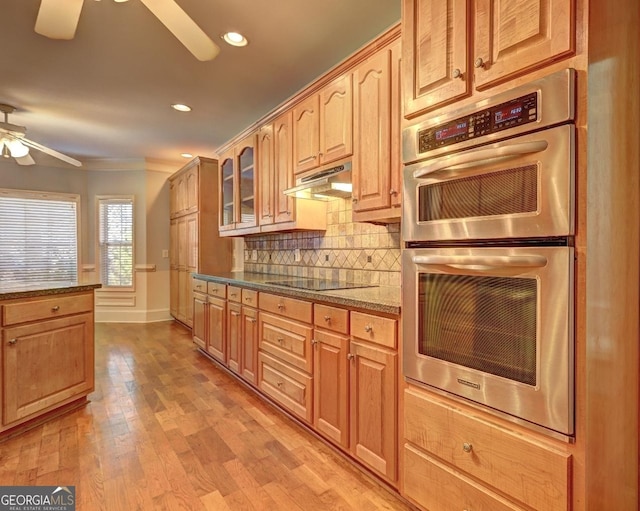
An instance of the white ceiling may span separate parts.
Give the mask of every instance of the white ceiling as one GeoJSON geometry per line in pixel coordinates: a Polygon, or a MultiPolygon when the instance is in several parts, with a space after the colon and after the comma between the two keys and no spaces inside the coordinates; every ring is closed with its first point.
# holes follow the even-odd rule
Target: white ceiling
{"type": "MultiPolygon", "coordinates": [[[[36,0],[4,0],[0,8],[0,103],[8,103],[18,108],[8,122],[28,127],[26,137],[88,163],[93,159],[147,159],[184,162],[179,156],[183,151],[210,157],[219,146],[399,20],[401,0],[176,0],[179,4],[222,49],[212,62],[197,61],[139,0],[117,3],[112,0],[85,0],[75,38],[70,41],[49,40],[33,31],[40,2],[36,0]],[[249,47],[237,48],[226,45],[218,36],[229,30],[241,31],[250,40],[249,47]],[[195,109],[190,113],[179,113],[169,107],[176,102],[186,103],[195,109]]],[[[32,155],[39,164],[42,156],[32,150],[32,155]]]]}

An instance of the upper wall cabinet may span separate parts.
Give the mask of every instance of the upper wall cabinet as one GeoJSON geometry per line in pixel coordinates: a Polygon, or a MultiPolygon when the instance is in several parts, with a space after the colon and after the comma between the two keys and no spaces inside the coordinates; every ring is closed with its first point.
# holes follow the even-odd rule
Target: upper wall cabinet
{"type": "Polygon", "coordinates": [[[400,221],[401,187],[401,170],[399,140],[400,136],[400,101],[399,88],[400,40],[383,48],[361,63],[353,72],[354,96],[354,132],[353,177],[353,221],[400,221]]]}
{"type": "Polygon", "coordinates": [[[345,74],[327,85],[317,94],[313,95],[299,103],[293,109],[293,146],[294,172],[299,173],[351,155],[352,151],[352,126],[353,122],[352,91],[351,74],[345,74]]]}
{"type": "Polygon", "coordinates": [[[198,211],[198,176],[199,166],[193,163],[190,167],[178,174],[175,178],[170,181],[170,217],[173,218],[198,211]]]}
{"type": "Polygon", "coordinates": [[[256,163],[255,159],[256,135],[252,134],[244,138],[220,156],[220,163],[221,169],[220,176],[220,222],[219,226],[221,235],[232,235],[244,233],[257,232],[257,182],[255,169],[256,163]]]}
{"type": "Polygon", "coordinates": [[[468,0],[403,0],[403,60],[404,116],[410,118],[471,94],[473,89],[482,90],[574,54],[574,2],[570,0],[526,0],[515,2],[511,0],[477,0],[473,4],[468,0]],[[473,19],[474,32],[469,28],[473,19]]]}

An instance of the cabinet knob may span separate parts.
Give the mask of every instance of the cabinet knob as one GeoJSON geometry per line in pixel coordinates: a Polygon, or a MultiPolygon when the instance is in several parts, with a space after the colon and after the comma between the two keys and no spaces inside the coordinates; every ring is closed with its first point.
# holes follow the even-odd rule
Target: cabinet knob
{"type": "Polygon", "coordinates": [[[357,197],[352,197],[352,203],[357,203],[358,201],[357,197]]]}
{"type": "Polygon", "coordinates": [[[455,79],[461,78],[464,76],[459,68],[455,68],[452,73],[452,77],[455,79]]]}
{"type": "Polygon", "coordinates": [[[9,345],[15,345],[18,341],[17,337],[12,339],[11,338],[8,342],[9,345]]]}
{"type": "Polygon", "coordinates": [[[474,63],[474,67],[477,68],[484,68],[486,67],[486,63],[484,61],[481,57],[479,57],[475,59],[474,63]]]}
{"type": "Polygon", "coordinates": [[[57,304],[56,306],[55,306],[51,308],[51,312],[58,312],[60,308],[57,304]]]}
{"type": "Polygon", "coordinates": [[[211,291],[211,293],[218,293],[218,289],[217,288],[213,288],[211,291]]]}
{"type": "Polygon", "coordinates": [[[287,214],[285,215],[291,215],[291,212],[289,211],[284,212],[287,214]]]}
{"type": "Polygon", "coordinates": [[[364,328],[365,332],[369,333],[373,332],[373,326],[369,324],[366,324],[364,328]]]}
{"type": "Polygon", "coordinates": [[[347,359],[349,360],[353,360],[355,358],[355,354],[351,353],[348,353],[347,355],[347,359]]]}
{"type": "Polygon", "coordinates": [[[325,322],[330,323],[331,319],[332,318],[328,315],[325,315],[323,318],[325,322]]]}
{"type": "Polygon", "coordinates": [[[277,307],[279,310],[283,310],[285,306],[284,305],[283,303],[279,303],[278,302],[277,307]]]}
{"type": "Polygon", "coordinates": [[[248,302],[252,302],[252,298],[250,297],[246,297],[246,301],[248,302]]]}
{"type": "Polygon", "coordinates": [[[320,341],[318,341],[314,339],[311,340],[311,345],[314,346],[319,342],[320,341]]]}
{"type": "Polygon", "coordinates": [[[252,323],[256,323],[256,319],[254,318],[248,318],[249,322],[252,323]]]}
{"type": "Polygon", "coordinates": [[[282,381],[278,381],[276,384],[278,388],[281,388],[284,383],[282,381]]]}
{"type": "Polygon", "coordinates": [[[390,189],[389,191],[389,195],[397,195],[398,193],[399,192],[394,189],[390,189]]]}
{"type": "Polygon", "coordinates": [[[282,337],[278,338],[277,337],[277,341],[279,344],[283,344],[284,342],[284,338],[280,338],[282,337]]]}
{"type": "Polygon", "coordinates": [[[467,453],[468,453],[472,452],[473,448],[473,447],[471,443],[465,443],[467,442],[463,443],[463,451],[467,453]]]}

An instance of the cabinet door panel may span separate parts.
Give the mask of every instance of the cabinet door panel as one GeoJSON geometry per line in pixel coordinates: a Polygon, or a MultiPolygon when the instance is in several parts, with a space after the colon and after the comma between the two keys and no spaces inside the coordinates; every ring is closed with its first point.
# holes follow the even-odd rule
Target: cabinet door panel
{"type": "Polygon", "coordinates": [[[226,302],[223,300],[209,298],[208,316],[209,324],[207,339],[207,352],[222,363],[226,363],[226,302]]]}
{"type": "Polygon", "coordinates": [[[227,366],[233,371],[239,374],[240,372],[240,366],[242,343],[242,324],[241,305],[237,303],[228,302],[228,315],[227,338],[228,342],[227,351],[227,366]]]}
{"type": "Polygon", "coordinates": [[[544,65],[574,53],[575,45],[575,23],[574,2],[567,0],[523,0],[516,2],[509,0],[477,0],[476,5],[475,32],[475,50],[474,61],[482,58],[483,64],[475,70],[475,81],[477,90],[511,78],[516,74],[544,65]]]}
{"type": "Polygon", "coordinates": [[[258,323],[257,319],[258,313],[256,309],[242,306],[242,311],[242,337],[243,344],[241,352],[241,374],[246,380],[253,384],[257,384],[257,363],[258,341],[258,323]]]}
{"type": "Polygon", "coordinates": [[[293,109],[293,132],[294,142],[293,147],[294,169],[295,173],[303,172],[315,168],[319,163],[319,129],[320,125],[319,116],[319,97],[315,95],[302,102],[293,109]]]}
{"type": "Polygon", "coordinates": [[[354,195],[353,211],[385,208],[390,206],[390,157],[391,99],[390,94],[391,82],[391,50],[387,49],[372,57],[359,66],[354,72],[354,93],[355,113],[354,120],[355,142],[353,181],[354,195]]]}
{"type": "Polygon", "coordinates": [[[352,102],[352,91],[351,74],[346,74],[325,87],[320,94],[320,165],[348,156],[352,153],[352,127],[353,123],[352,116],[353,109],[352,102]]]}
{"type": "Polygon", "coordinates": [[[469,0],[432,1],[418,0],[404,0],[403,8],[404,18],[403,22],[404,110],[405,117],[413,117],[419,113],[470,94],[471,77],[468,72],[467,34],[470,28],[468,22],[469,0]]]}
{"type": "Polygon", "coordinates": [[[348,368],[347,352],[349,341],[348,337],[321,331],[315,329],[314,334],[315,345],[314,362],[314,427],[323,435],[344,448],[348,448],[348,403],[348,368]]]}
{"type": "Polygon", "coordinates": [[[396,395],[397,365],[397,352],[351,340],[350,351],[353,356],[350,368],[350,423],[350,441],[352,453],[368,466],[392,482],[397,479],[397,399],[396,395]]]}
{"type": "Polygon", "coordinates": [[[4,400],[3,405],[3,423],[8,424],[55,406],[93,390],[94,343],[93,338],[93,314],[87,313],[53,320],[33,323],[28,325],[4,329],[2,339],[4,400]]]}
{"type": "Polygon", "coordinates": [[[274,214],[276,223],[286,222],[295,220],[293,203],[294,199],[282,192],[285,190],[294,186],[293,159],[292,112],[288,111],[277,119],[274,123],[275,154],[274,173],[275,185],[274,183],[275,195],[274,203],[275,209],[274,214]]]}
{"type": "Polygon", "coordinates": [[[274,199],[275,195],[274,190],[275,185],[274,166],[274,149],[273,126],[270,124],[261,128],[258,134],[258,168],[260,199],[260,208],[259,225],[268,225],[274,223],[274,212],[275,208],[274,199]]]}
{"type": "Polygon", "coordinates": [[[202,349],[206,349],[206,328],[207,300],[206,296],[199,293],[194,293],[193,298],[193,325],[192,330],[193,338],[193,342],[202,349]]]}

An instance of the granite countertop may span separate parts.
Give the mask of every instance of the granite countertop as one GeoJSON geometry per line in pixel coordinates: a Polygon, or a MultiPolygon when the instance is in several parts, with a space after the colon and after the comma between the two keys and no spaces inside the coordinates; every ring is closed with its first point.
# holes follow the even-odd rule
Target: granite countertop
{"type": "Polygon", "coordinates": [[[24,298],[71,293],[92,290],[101,287],[101,283],[83,283],[65,281],[65,282],[24,283],[0,283],[0,300],[24,298]]]}
{"type": "Polygon", "coordinates": [[[266,283],[291,278],[291,276],[258,273],[240,272],[228,272],[214,275],[193,274],[194,277],[202,280],[234,285],[261,291],[265,291],[282,295],[320,302],[345,306],[396,315],[400,315],[401,299],[401,291],[399,287],[382,286],[320,291],[295,288],[266,283]]]}

